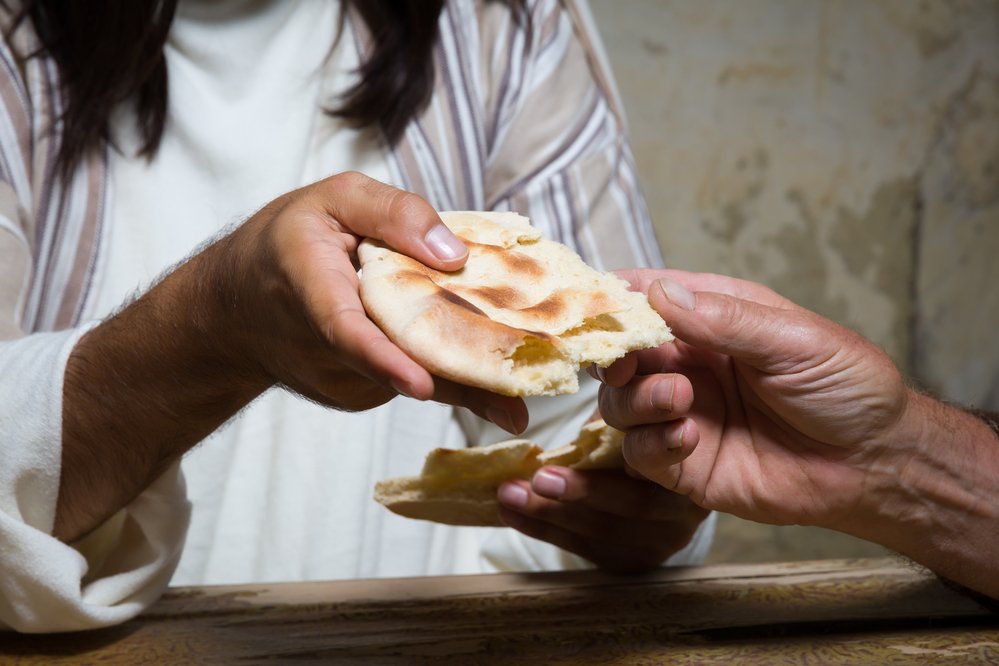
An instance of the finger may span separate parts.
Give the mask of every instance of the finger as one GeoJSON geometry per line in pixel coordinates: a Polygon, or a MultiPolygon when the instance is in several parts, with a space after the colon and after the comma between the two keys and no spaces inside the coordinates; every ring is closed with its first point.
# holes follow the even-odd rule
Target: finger
{"type": "Polygon", "coordinates": [[[704,516],[690,512],[678,521],[651,523],[645,520],[617,516],[539,497],[533,494],[525,481],[518,480],[500,486],[498,516],[504,524],[529,536],[546,542],[585,558],[602,569],[619,572],[647,571],[658,566],[670,555],[686,545],[704,516]],[[509,489],[523,500],[514,508],[504,502],[503,495],[509,489]]]}
{"type": "Polygon", "coordinates": [[[558,526],[544,520],[538,519],[508,508],[500,504],[498,511],[499,520],[505,525],[522,533],[529,537],[551,544],[565,551],[573,553],[599,565],[597,554],[592,546],[588,537],[570,530],[558,526]]]}
{"type": "Polygon", "coordinates": [[[652,521],[668,521],[682,519],[694,505],[689,499],[664,489],[660,485],[644,480],[639,480],[617,471],[583,471],[557,466],[546,466],[537,471],[531,479],[531,489],[539,496],[563,502],[577,503],[596,511],[628,518],[652,521]]]}
{"type": "Polygon", "coordinates": [[[617,275],[628,282],[633,290],[648,293],[654,283],[664,278],[680,285],[692,292],[709,291],[786,309],[799,309],[799,306],[767,287],[758,283],[718,274],[692,272],[674,269],[627,269],[615,271],[617,275]]]}
{"type": "Polygon", "coordinates": [[[764,372],[786,373],[803,360],[811,360],[832,354],[838,341],[835,333],[842,327],[800,308],[784,309],[724,294],[703,291],[693,294],[677,283],[665,279],[654,282],[649,291],[649,302],[671,325],[677,337],[690,345],[735,357],[764,372]]]}
{"type": "MultiPolygon", "coordinates": [[[[498,488],[497,497],[503,519],[503,509],[538,522],[530,526],[531,531],[528,535],[551,542],[560,531],[587,538],[602,537],[606,538],[611,531],[620,532],[626,529],[625,522],[620,517],[601,513],[580,504],[565,503],[543,497],[533,492],[527,481],[517,479],[506,482],[498,488]]],[[[522,531],[525,523],[514,518],[503,522],[522,531]]],[[[582,542],[576,540],[573,552],[578,552],[582,542]]]]}
{"type": "Polygon", "coordinates": [[[399,393],[422,400],[430,399],[433,395],[434,383],[430,374],[393,343],[387,337],[368,317],[358,296],[356,288],[356,274],[345,275],[344,271],[335,271],[331,276],[327,274],[326,289],[322,299],[313,300],[315,325],[323,327],[318,333],[338,352],[337,356],[340,362],[361,374],[399,393]]]}
{"type": "Polygon", "coordinates": [[[481,389],[460,384],[439,378],[434,378],[435,389],[433,397],[435,401],[467,408],[480,417],[488,420],[514,435],[522,433],[528,425],[529,417],[527,406],[521,398],[504,396],[481,389]]]}
{"type": "Polygon", "coordinates": [[[358,295],[359,277],[350,260],[349,253],[356,239],[348,233],[329,231],[328,223],[314,224],[320,216],[315,205],[302,205],[300,196],[280,210],[280,222],[266,226],[265,256],[276,258],[277,278],[262,282],[268,298],[290,304],[289,310],[294,318],[297,308],[305,307],[305,321],[291,319],[286,330],[303,330],[301,324],[307,322],[318,339],[333,351],[336,362],[381,385],[420,399],[430,399],[433,391],[433,380],[428,372],[392,343],[368,317],[358,295]]]}
{"type": "Polygon", "coordinates": [[[381,240],[396,250],[414,258],[433,268],[446,271],[457,270],[467,259],[468,251],[464,244],[445,226],[432,206],[418,195],[395,188],[356,172],[346,172],[316,183],[309,189],[309,196],[341,226],[355,235],[381,240]]]}
{"type": "MultiPolygon", "coordinates": [[[[616,376],[610,378],[602,383],[612,387],[621,387],[628,383],[636,375],[664,374],[680,371],[693,365],[701,365],[706,357],[705,353],[694,350],[688,345],[682,341],[677,339],[655,348],[644,349],[631,352],[614,363],[628,362],[628,366],[616,376]]],[[[604,369],[605,373],[612,368],[613,364],[604,369]]]]}
{"type": "Polygon", "coordinates": [[[626,429],[636,426],[676,419],[687,414],[693,403],[694,398],[693,389],[688,378],[679,374],[637,376],[623,387],[601,386],[598,396],[598,402],[601,415],[609,423],[620,429],[626,429]]]}
{"type": "Polygon", "coordinates": [[[606,367],[601,367],[595,364],[589,366],[587,369],[590,375],[603,383],[613,386],[622,386],[628,382],[635,374],[638,368],[638,358],[634,353],[630,353],[615,361],[606,367]]]}
{"type": "Polygon", "coordinates": [[[627,432],[622,446],[622,450],[626,463],[643,476],[657,483],[668,490],[678,491],[682,463],[696,448],[700,435],[696,422],[690,417],[664,424],[632,428],[627,432]]]}

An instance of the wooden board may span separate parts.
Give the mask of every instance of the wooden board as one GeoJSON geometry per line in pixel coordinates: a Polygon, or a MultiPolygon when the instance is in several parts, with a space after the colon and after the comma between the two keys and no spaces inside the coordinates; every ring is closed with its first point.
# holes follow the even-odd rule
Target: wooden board
{"type": "Polygon", "coordinates": [[[92,632],[44,636],[3,636],[0,641],[4,664],[99,664],[290,663],[405,664],[425,662],[463,664],[772,664],[776,663],[855,664],[999,663],[999,617],[939,583],[932,575],[898,560],[882,559],[666,569],[642,577],[614,577],[592,572],[536,573],[172,589],[142,616],[120,627],[92,632]]]}

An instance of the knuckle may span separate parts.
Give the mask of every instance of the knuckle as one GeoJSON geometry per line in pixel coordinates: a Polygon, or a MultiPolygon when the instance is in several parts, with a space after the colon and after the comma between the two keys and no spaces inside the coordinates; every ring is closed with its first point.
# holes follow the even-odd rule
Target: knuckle
{"type": "Polygon", "coordinates": [[[744,323],[742,303],[738,299],[730,298],[725,298],[715,305],[717,318],[722,323],[722,329],[733,336],[738,336],[744,323]]]}
{"type": "Polygon", "coordinates": [[[646,427],[637,427],[629,429],[625,435],[624,445],[625,451],[645,463],[657,464],[661,456],[661,448],[658,444],[660,438],[656,436],[659,429],[653,425],[646,427]]]}
{"type": "Polygon", "coordinates": [[[675,409],[676,380],[674,375],[668,375],[662,378],[650,378],[642,383],[641,390],[636,390],[632,397],[634,404],[635,411],[648,410],[653,414],[660,413],[673,413],[675,409]]]}
{"type": "Polygon", "coordinates": [[[620,402],[623,389],[616,388],[603,384],[599,387],[597,403],[599,411],[601,415],[607,423],[615,427],[620,426],[627,427],[627,425],[621,417],[621,411],[618,406],[620,402]]]}
{"type": "Polygon", "coordinates": [[[336,187],[347,190],[358,189],[369,189],[374,181],[360,172],[351,170],[339,173],[329,179],[336,187]]]}
{"type": "Polygon", "coordinates": [[[432,223],[433,210],[425,200],[413,193],[402,190],[393,189],[387,194],[389,198],[387,208],[388,214],[387,218],[392,225],[397,227],[405,223],[416,222],[420,224],[428,224],[432,223]]]}

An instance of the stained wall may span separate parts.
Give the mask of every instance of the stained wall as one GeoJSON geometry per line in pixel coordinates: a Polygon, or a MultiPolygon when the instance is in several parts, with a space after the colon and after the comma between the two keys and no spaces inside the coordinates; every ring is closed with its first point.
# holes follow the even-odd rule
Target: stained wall
{"type": "MultiPolygon", "coordinates": [[[[884,348],[914,382],[950,400],[999,409],[999,105],[999,2],[984,0],[591,0],[591,9],[602,34],[626,109],[641,180],[667,261],[673,267],[725,273],[763,282],[798,302],[867,335],[884,348]]],[[[879,552],[867,544],[812,528],[771,528],[726,518],[713,557],[719,560],[831,557],[879,552]]]]}

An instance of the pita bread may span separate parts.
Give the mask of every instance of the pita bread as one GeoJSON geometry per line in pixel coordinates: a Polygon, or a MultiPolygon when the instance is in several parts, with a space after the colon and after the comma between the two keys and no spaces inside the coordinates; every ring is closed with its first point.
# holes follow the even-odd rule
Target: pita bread
{"type": "Polygon", "coordinates": [[[376,483],[374,498],[398,515],[453,525],[480,526],[501,526],[498,516],[497,489],[505,481],[511,479],[529,479],[542,465],[557,465],[581,469],[621,468],[624,463],[621,449],[624,433],[599,420],[584,426],[576,440],[565,446],[546,452],[540,446],[523,439],[510,440],[487,446],[456,450],[439,448],[429,452],[420,476],[388,479],[376,483]]]}
{"type": "Polygon", "coordinates": [[[591,363],[606,366],[629,351],[657,346],[673,338],[667,326],[648,304],[645,294],[630,291],[626,282],[612,274],[596,271],[565,245],[545,239],[522,215],[505,212],[444,212],[440,218],[469,247],[469,260],[461,270],[445,273],[430,268],[369,238],[361,244],[358,253],[361,264],[360,296],[367,312],[392,341],[437,376],[511,396],[552,395],[578,391],[578,369],[591,363]]]}

